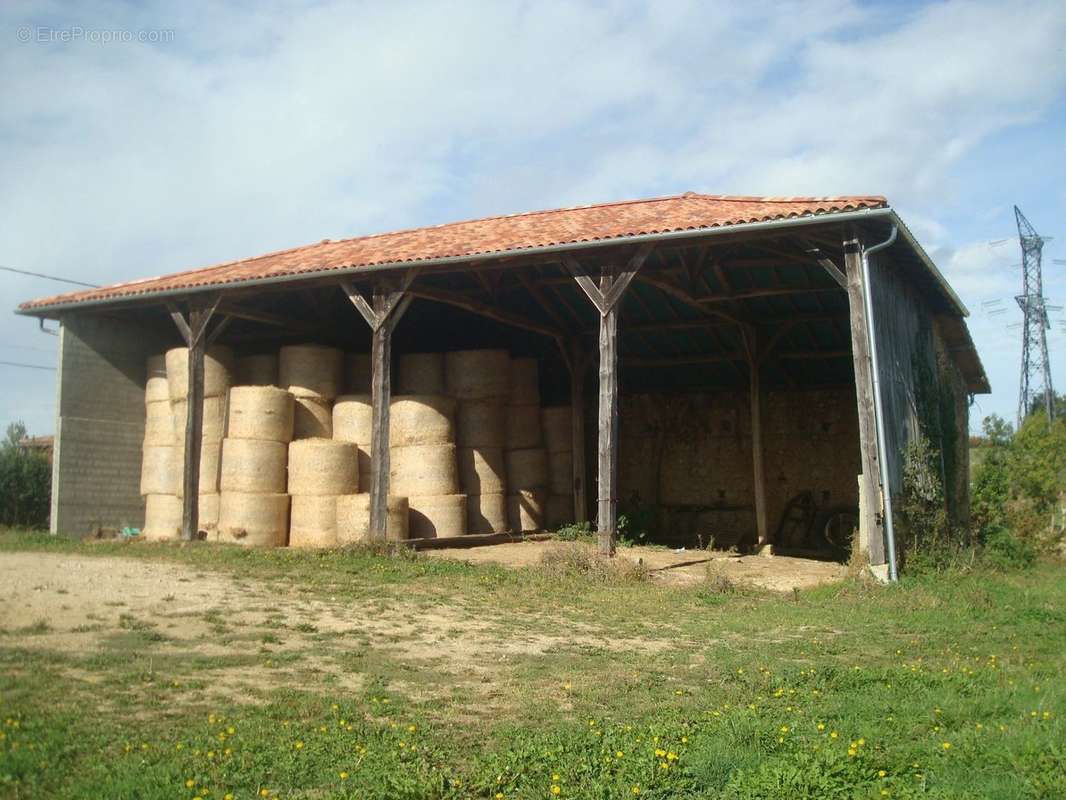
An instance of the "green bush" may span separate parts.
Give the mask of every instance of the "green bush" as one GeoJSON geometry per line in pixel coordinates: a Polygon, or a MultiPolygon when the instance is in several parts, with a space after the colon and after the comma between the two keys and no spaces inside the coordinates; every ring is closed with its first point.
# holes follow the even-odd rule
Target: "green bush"
{"type": "Polygon", "coordinates": [[[1030,541],[1014,535],[1006,527],[1001,527],[987,533],[984,544],[983,556],[984,560],[989,566],[999,569],[1024,569],[1033,566],[1037,559],[1037,549],[1030,541]]]}
{"type": "Polygon", "coordinates": [[[25,426],[19,421],[8,426],[6,437],[0,445],[0,525],[36,528],[47,528],[49,520],[51,479],[51,466],[45,458],[34,452],[23,452],[17,442],[26,435],[25,426]]]}

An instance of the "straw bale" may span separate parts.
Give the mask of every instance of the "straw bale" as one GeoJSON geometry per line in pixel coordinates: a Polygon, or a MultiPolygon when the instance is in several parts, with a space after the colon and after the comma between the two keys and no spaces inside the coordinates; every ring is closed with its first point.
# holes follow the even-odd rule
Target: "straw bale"
{"type": "Polygon", "coordinates": [[[455,399],[444,395],[404,395],[393,397],[390,404],[390,446],[397,447],[416,445],[446,444],[455,442],[455,399]]]}
{"type": "Polygon", "coordinates": [[[287,540],[290,499],[288,494],[255,494],[223,491],[220,496],[218,534],[218,541],[249,546],[264,546],[271,547],[284,546],[287,540]]]}
{"type": "Polygon", "coordinates": [[[320,345],[306,344],[281,347],[279,354],[279,385],[289,390],[296,397],[315,398],[321,400],[331,400],[340,394],[344,363],[344,354],[338,349],[320,345]]]}
{"type": "Polygon", "coordinates": [[[504,493],[506,488],[506,463],[503,448],[473,448],[459,447],[457,451],[460,485],[463,491],[469,494],[489,494],[504,493]]]}
{"type": "Polygon", "coordinates": [[[228,416],[227,438],[260,439],[287,443],[292,440],[294,425],[294,399],[288,391],[271,386],[257,386],[237,386],[230,390],[228,416]]]}
{"type": "Polygon", "coordinates": [[[456,442],[461,446],[468,447],[505,447],[507,434],[505,406],[498,400],[488,401],[460,401],[457,406],[456,442]]]}
{"type": "Polygon", "coordinates": [[[506,350],[467,350],[447,353],[445,357],[445,377],[447,393],[461,400],[506,399],[509,394],[510,357],[506,350]]]}
{"type": "Polygon", "coordinates": [[[222,451],[220,488],[222,492],[232,492],[274,494],[284,492],[286,488],[286,466],[289,447],[284,443],[267,440],[226,438],[223,443],[222,451]]]}
{"type": "MultiPolygon", "coordinates": [[[[337,498],[337,536],[338,544],[342,545],[365,541],[369,539],[369,525],[370,495],[366,493],[343,495],[337,498]]],[[[408,538],[408,524],[409,508],[407,498],[389,495],[387,502],[386,527],[386,537],[388,541],[401,541],[408,538]]]]}
{"type": "Polygon", "coordinates": [[[409,538],[448,538],[466,535],[466,495],[460,494],[435,495],[414,496],[408,497],[409,509],[409,538]]]}
{"type": "Polygon", "coordinates": [[[294,441],[289,446],[288,475],[288,492],[293,495],[338,495],[356,493],[358,486],[358,472],[357,449],[353,443],[317,438],[294,441]]]}
{"type": "MultiPolygon", "coordinates": [[[[231,375],[234,362],[232,349],[222,345],[215,345],[206,350],[204,360],[204,397],[215,397],[225,395],[231,383],[231,375]]],[[[169,399],[173,401],[184,400],[188,395],[188,348],[181,347],[168,350],[165,355],[169,399]]]]}
{"type": "Polygon", "coordinates": [[[455,446],[450,444],[443,445],[419,445],[390,448],[390,491],[400,496],[429,495],[453,495],[459,492],[459,481],[455,446]]]}
{"type": "Polygon", "coordinates": [[[485,494],[472,494],[467,496],[467,533],[474,534],[502,533],[509,530],[507,500],[506,494],[498,493],[489,493],[485,494]]]}

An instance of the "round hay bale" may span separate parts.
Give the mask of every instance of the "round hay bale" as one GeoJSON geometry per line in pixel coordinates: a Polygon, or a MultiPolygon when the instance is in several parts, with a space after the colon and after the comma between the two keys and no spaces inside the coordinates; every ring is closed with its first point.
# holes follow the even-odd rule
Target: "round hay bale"
{"type": "Polygon", "coordinates": [[[508,521],[512,531],[517,532],[535,532],[543,530],[545,526],[545,510],[547,495],[543,490],[524,490],[507,496],[508,521]]]}
{"type": "Polygon", "coordinates": [[[442,395],[406,395],[393,397],[390,404],[390,447],[455,443],[455,426],[454,422],[456,402],[453,398],[442,395]]]}
{"type": "Polygon", "coordinates": [[[279,354],[279,386],[287,389],[297,397],[308,397],[323,400],[331,400],[340,394],[343,369],[343,353],[335,348],[318,345],[307,344],[281,347],[279,354]]]}
{"type": "Polygon", "coordinates": [[[369,393],[371,389],[371,361],[369,353],[346,353],[344,370],[345,374],[344,387],[345,392],[355,394],[369,393]]]}
{"type": "Polygon", "coordinates": [[[410,538],[450,538],[465,535],[467,520],[466,504],[468,496],[461,494],[413,496],[408,498],[409,508],[409,530],[410,538]]]}
{"type": "Polygon", "coordinates": [[[256,494],[233,492],[222,492],[220,496],[218,532],[218,541],[249,546],[277,547],[285,545],[288,529],[290,499],[288,494],[256,494]]]}
{"type": "Polygon", "coordinates": [[[572,523],[574,519],[574,502],[572,496],[566,495],[551,494],[548,498],[545,511],[545,524],[548,529],[554,530],[572,523]]]}
{"type": "Polygon", "coordinates": [[[548,452],[549,488],[552,494],[561,495],[570,495],[573,490],[573,466],[572,453],[567,451],[548,452]]]}
{"type": "Polygon", "coordinates": [[[242,386],[276,386],[278,381],[278,357],[276,353],[265,353],[241,356],[237,358],[235,369],[235,384],[242,386]]]}
{"type": "MultiPolygon", "coordinates": [[[[221,442],[215,442],[201,441],[200,447],[199,480],[198,491],[203,494],[218,493],[220,484],[221,442]]],[[[185,449],[183,442],[175,445],[175,467],[176,471],[174,493],[180,498],[184,496],[184,469],[185,449]]]]}
{"type": "Polygon", "coordinates": [[[445,357],[445,378],[447,393],[461,400],[485,400],[490,399],[505,400],[509,393],[508,389],[510,362],[509,353],[505,350],[467,350],[447,353],[445,357]]]}
{"type": "Polygon", "coordinates": [[[206,493],[198,495],[198,526],[201,531],[205,531],[209,540],[217,539],[217,531],[219,518],[220,498],[219,493],[206,493]]]}
{"type": "Polygon", "coordinates": [[[293,495],[291,499],[290,522],[288,545],[294,548],[320,548],[335,547],[337,543],[337,497],[333,495],[310,496],[306,495],[293,495]]]}
{"type": "Polygon", "coordinates": [[[407,395],[439,395],[445,393],[444,365],[444,355],[440,353],[401,354],[398,366],[397,393],[407,395]]]}
{"type": "Polygon", "coordinates": [[[289,445],[288,474],[288,490],[291,495],[309,495],[314,496],[351,494],[356,492],[358,487],[358,472],[357,449],[354,444],[328,439],[317,438],[295,441],[289,445]]]}
{"type": "Polygon", "coordinates": [[[141,533],[146,541],[159,541],[176,539],[180,538],[182,519],[182,502],[172,494],[154,493],[146,495],[145,522],[141,533]]]}
{"type": "Polygon", "coordinates": [[[267,440],[226,438],[223,443],[222,449],[220,486],[223,493],[259,493],[268,494],[281,493],[286,490],[286,467],[288,448],[287,444],[267,440]]]}
{"type": "MultiPolygon", "coordinates": [[[[230,385],[234,358],[232,350],[226,346],[216,345],[207,349],[204,359],[204,397],[215,397],[225,395],[230,385]]],[[[165,355],[169,399],[173,401],[184,400],[188,395],[188,348],[182,347],[168,350],[165,355]]]]}
{"type": "MultiPolygon", "coordinates": [[[[369,537],[369,515],[370,495],[366,493],[338,496],[337,501],[337,542],[341,545],[367,541],[369,537]]],[[[386,540],[391,541],[401,541],[408,539],[408,523],[409,507],[407,498],[389,495],[387,502],[386,525],[386,540]]]]}
{"type": "Polygon", "coordinates": [[[436,445],[419,445],[390,448],[390,492],[399,496],[430,495],[453,495],[459,492],[459,484],[455,446],[448,444],[436,445]]]}
{"type": "Polygon", "coordinates": [[[508,486],[511,491],[538,489],[545,488],[548,483],[548,474],[547,451],[542,448],[530,448],[528,449],[510,450],[506,451],[507,473],[507,480],[508,486]]]}
{"type": "Polygon", "coordinates": [[[463,491],[469,495],[492,494],[503,494],[506,488],[506,463],[503,448],[471,448],[459,447],[457,453],[460,485],[463,491]]]}
{"type": "Polygon", "coordinates": [[[294,403],[293,430],[292,439],[331,438],[333,433],[333,417],[331,401],[305,397],[294,397],[294,403]]]}
{"type": "Polygon", "coordinates": [[[175,441],[175,434],[171,407],[168,400],[146,402],[145,432],[144,445],[172,445],[175,441]]]}
{"type": "MultiPolygon", "coordinates": [[[[226,395],[204,398],[201,428],[201,438],[205,441],[220,441],[226,434],[226,414],[228,399],[226,395]]],[[[174,429],[175,441],[184,443],[187,424],[188,400],[179,400],[171,403],[171,409],[174,429]]]]}
{"type": "Polygon", "coordinates": [[[515,358],[510,360],[509,389],[508,402],[512,405],[534,405],[539,406],[540,402],[538,361],[534,358],[515,358]]]}
{"type": "Polygon", "coordinates": [[[509,530],[507,506],[507,496],[501,493],[489,493],[480,495],[472,494],[467,496],[467,533],[472,534],[502,533],[509,530]]]}
{"type": "Polygon", "coordinates": [[[292,440],[294,424],[294,401],[290,392],[271,386],[242,386],[231,388],[229,395],[227,437],[234,439],[258,439],[288,443],[292,440]]]}
{"type": "Polygon", "coordinates": [[[366,448],[371,444],[372,422],[372,403],[370,394],[351,394],[338,397],[333,405],[332,414],[332,437],[338,440],[350,442],[366,448]]]}
{"type": "Polygon", "coordinates": [[[145,399],[146,403],[170,401],[169,387],[167,377],[165,355],[160,354],[149,357],[146,362],[146,372],[145,399]]]}
{"type": "Polygon", "coordinates": [[[466,447],[506,447],[506,416],[505,407],[500,401],[460,401],[457,407],[457,444],[466,447]]]}
{"type": "Polygon", "coordinates": [[[176,481],[180,472],[176,456],[176,448],[172,445],[144,445],[142,453],[142,463],[140,485],[140,495],[173,495],[176,481]]]}
{"type": "Polygon", "coordinates": [[[544,444],[548,452],[572,451],[573,446],[571,406],[558,406],[556,407],[546,407],[541,410],[541,425],[544,444]]]}
{"type": "Polygon", "coordinates": [[[515,450],[540,447],[542,443],[540,406],[535,405],[514,405],[506,407],[506,426],[507,448],[515,450]]]}

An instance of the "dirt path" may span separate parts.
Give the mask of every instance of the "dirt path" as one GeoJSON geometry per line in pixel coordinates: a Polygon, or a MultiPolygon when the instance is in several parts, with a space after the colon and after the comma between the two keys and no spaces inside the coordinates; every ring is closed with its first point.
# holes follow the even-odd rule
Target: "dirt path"
{"type": "MultiPolygon", "coordinates": [[[[790,592],[794,589],[804,589],[841,580],[847,569],[841,564],[782,556],[733,556],[723,552],[699,550],[679,551],[647,547],[628,547],[618,550],[618,556],[635,561],[641,560],[652,572],[653,580],[672,585],[693,585],[705,580],[709,566],[719,574],[731,580],[774,591],[790,592]]],[[[544,553],[558,544],[551,541],[528,541],[473,548],[457,548],[424,551],[431,557],[456,559],[476,563],[494,563],[509,567],[531,566],[539,563],[544,553]]]]}
{"type": "Polygon", "coordinates": [[[475,693],[491,690],[492,681],[511,657],[565,652],[583,646],[630,652],[662,652],[677,644],[668,640],[610,636],[564,619],[552,620],[551,635],[534,627],[516,627],[515,620],[463,608],[461,604],[427,607],[397,600],[312,597],[282,583],[244,581],[223,573],[199,572],[182,565],[112,557],[34,553],[0,553],[0,647],[55,651],[81,657],[101,654],[146,661],[149,670],[170,663],[180,682],[189,677],[208,681],[210,693],[251,702],[257,690],[275,687],[312,688],[326,682],[356,691],[366,679],[366,671],[353,668],[353,661],[371,656],[402,676],[409,672],[413,695],[431,695],[434,682],[448,691],[465,684],[475,693]],[[200,657],[195,673],[180,674],[190,657],[200,657]],[[204,667],[204,657],[218,663],[204,667]]]}

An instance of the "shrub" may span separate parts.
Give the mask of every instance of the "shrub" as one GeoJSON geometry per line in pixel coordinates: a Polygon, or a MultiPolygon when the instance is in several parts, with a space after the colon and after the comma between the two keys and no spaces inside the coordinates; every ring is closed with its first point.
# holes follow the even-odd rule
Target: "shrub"
{"type": "Polygon", "coordinates": [[[18,443],[26,434],[26,427],[19,421],[8,426],[6,437],[0,445],[0,525],[39,528],[47,528],[49,520],[51,480],[51,466],[43,456],[33,451],[23,452],[18,443]]]}
{"type": "Polygon", "coordinates": [[[648,569],[641,563],[636,563],[622,556],[607,558],[600,556],[594,547],[576,542],[556,545],[546,550],[541,556],[541,569],[550,575],[560,577],[579,576],[603,583],[627,583],[643,581],[648,577],[648,569]]]}
{"type": "Polygon", "coordinates": [[[1038,555],[1036,547],[1029,541],[1014,535],[1004,526],[988,532],[986,536],[983,554],[984,560],[991,567],[1004,570],[1015,569],[1025,569],[1034,565],[1038,555]]]}

